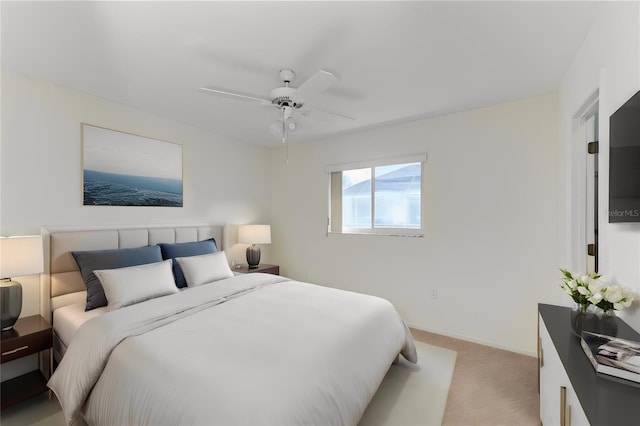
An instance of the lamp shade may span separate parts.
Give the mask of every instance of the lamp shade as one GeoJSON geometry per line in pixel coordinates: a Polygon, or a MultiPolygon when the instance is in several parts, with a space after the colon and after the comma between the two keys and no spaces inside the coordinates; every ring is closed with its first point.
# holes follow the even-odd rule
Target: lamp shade
{"type": "Polygon", "coordinates": [[[0,237],[0,278],[8,278],[36,274],[43,272],[44,268],[43,259],[43,250],[42,239],[40,235],[34,236],[0,237]]]}
{"type": "Polygon", "coordinates": [[[259,244],[271,244],[271,234],[270,225],[240,225],[238,231],[238,243],[259,244]]]}

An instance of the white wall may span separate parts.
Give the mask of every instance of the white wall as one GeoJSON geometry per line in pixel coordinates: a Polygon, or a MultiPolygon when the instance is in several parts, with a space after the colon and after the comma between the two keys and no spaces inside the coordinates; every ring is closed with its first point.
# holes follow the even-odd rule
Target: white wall
{"type": "MultiPolygon", "coordinates": [[[[7,73],[2,73],[0,169],[0,235],[39,234],[41,227],[62,226],[158,225],[250,223],[269,223],[271,197],[270,154],[268,149],[250,145],[213,133],[179,123],[63,87],[7,73]],[[155,207],[110,207],[82,205],[81,122],[182,144],[183,148],[183,190],[184,208],[155,207]]],[[[38,314],[41,308],[38,276],[16,277],[23,285],[23,316],[38,314]]],[[[235,246],[230,260],[244,262],[244,246],[235,246]]],[[[269,246],[264,249],[264,262],[269,260],[269,246]]],[[[3,364],[3,380],[6,371],[12,369],[3,364]]]]}
{"type": "MultiPolygon", "coordinates": [[[[599,134],[600,147],[599,204],[600,271],[619,283],[640,292],[640,223],[626,224],[608,224],[609,118],[623,103],[640,89],[640,2],[605,2],[601,14],[591,30],[565,77],[560,92],[562,141],[560,158],[564,185],[561,222],[564,228],[562,258],[564,264],[574,268],[579,266],[574,255],[579,251],[576,236],[571,233],[579,205],[584,203],[585,195],[575,190],[575,183],[580,177],[579,156],[583,155],[573,137],[576,122],[574,118],[582,106],[592,94],[599,92],[600,129],[599,134]]],[[[620,316],[640,332],[640,303],[636,302],[632,308],[622,312],[620,316]]],[[[555,301],[559,304],[569,304],[565,296],[555,301]]]]}
{"type": "Polygon", "coordinates": [[[275,151],[272,160],[273,187],[272,222],[276,257],[284,274],[297,279],[385,297],[393,303],[411,326],[531,354],[535,352],[537,303],[553,298],[558,270],[556,246],[557,224],[557,173],[558,115],[556,95],[551,94],[506,104],[380,128],[310,143],[290,146],[289,165],[285,163],[283,151],[275,151]],[[411,238],[355,235],[327,235],[328,178],[327,165],[412,154],[427,152],[425,200],[425,238],[411,238]],[[438,299],[430,299],[430,290],[437,289],[438,299]]]}

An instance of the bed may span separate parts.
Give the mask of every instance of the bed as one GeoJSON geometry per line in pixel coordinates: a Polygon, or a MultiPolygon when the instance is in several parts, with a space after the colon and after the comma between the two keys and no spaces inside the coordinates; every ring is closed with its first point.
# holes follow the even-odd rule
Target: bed
{"type": "Polygon", "coordinates": [[[392,305],[384,299],[306,283],[268,274],[233,274],[222,252],[189,255],[142,265],[96,270],[109,304],[89,310],[92,288],[85,284],[86,265],[79,269],[73,257],[94,251],[155,250],[156,246],[181,246],[213,240],[223,249],[223,227],[199,226],[195,227],[130,228],[89,230],[42,230],[45,253],[45,287],[50,290],[57,367],[48,384],[61,403],[67,424],[113,425],[212,424],[239,425],[357,424],[393,361],[401,354],[415,363],[415,347],[410,332],[392,305]],[[157,297],[142,298],[128,294],[137,286],[153,288],[157,297]],[[177,289],[176,263],[180,265],[188,286],[177,289]]]}

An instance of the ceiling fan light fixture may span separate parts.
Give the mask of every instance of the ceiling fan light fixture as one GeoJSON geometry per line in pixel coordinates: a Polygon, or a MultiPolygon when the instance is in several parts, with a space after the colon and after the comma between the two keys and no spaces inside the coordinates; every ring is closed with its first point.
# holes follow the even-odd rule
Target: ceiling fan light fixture
{"type": "Polygon", "coordinates": [[[275,137],[282,140],[284,144],[288,138],[289,134],[293,133],[297,133],[302,130],[302,126],[296,121],[292,118],[288,118],[284,122],[282,118],[276,119],[276,121],[269,125],[269,133],[275,137]]]}

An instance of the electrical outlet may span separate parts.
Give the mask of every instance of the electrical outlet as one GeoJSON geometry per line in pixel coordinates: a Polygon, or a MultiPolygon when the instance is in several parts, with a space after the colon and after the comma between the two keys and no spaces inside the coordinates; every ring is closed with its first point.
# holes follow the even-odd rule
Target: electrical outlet
{"type": "Polygon", "coordinates": [[[432,288],[431,291],[430,295],[431,299],[437,299],[438,297],[438,293],[437,288],[432,288]]]}

